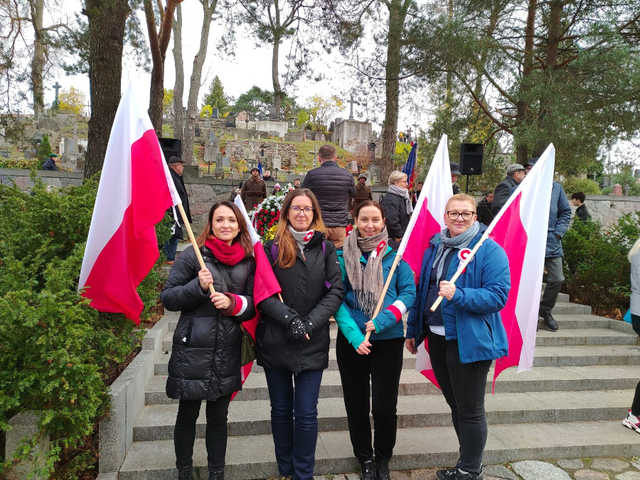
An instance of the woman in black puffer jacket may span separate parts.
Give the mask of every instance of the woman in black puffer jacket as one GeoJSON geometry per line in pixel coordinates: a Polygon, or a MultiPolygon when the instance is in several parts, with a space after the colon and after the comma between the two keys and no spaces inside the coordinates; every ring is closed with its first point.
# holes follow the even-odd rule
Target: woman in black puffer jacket
{"type": "Polygon", "coordinates": [[[256,333],[258,363],[264,367],[271,401],[272,431],[280,476],[303,480],[308,480],[313,477],[317,429],[317,404],[323,369],[328,368],[329,332],[329,319],[339,308],[343,295],[341,276],[334,246],[321,232],[324,228],[318,203],[311,190],[304,188],[290,191],[284,201],[275,240],[266,244],[265,249],[281,287],[284,303],[274,296],[262,301],[258,307],[262,314],[256,333]]]}
{"type": "Polygon", "coordinates": [[[207,269],[201,269],[193,247],[188,247],[176,260],[160,298],[168,310],[182,311],[173,339],[172,355],[169,362],[166,392],[169,397],[180,400],[174,433],[176,460],[180,480],[192,480],[192,458],[196,424],[202,399],[207,401],[206,414],[207,418],[206,439],[208,458],[209,480],[223,480],[227,437],[227,412],[232,393],[241,389],[241,322],[248,320],[256,314],[253,305],[253,280],[255,268],[252,245],[243,216],[233,202],[223,201],[213,205],[209,213],[206,227],[197,239],[207,269]],[[208,288],[212,283],[216,292],[211,294],[208,288]]]}

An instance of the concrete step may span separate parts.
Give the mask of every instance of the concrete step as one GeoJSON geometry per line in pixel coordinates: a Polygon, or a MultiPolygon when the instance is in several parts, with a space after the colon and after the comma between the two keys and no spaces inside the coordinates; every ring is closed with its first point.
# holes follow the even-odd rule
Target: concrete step
{"type": "MultiPolygon", "coordinates": [[[[490,424],[498,424],[614,420],[623,418],[636,389],[607,391],[503,393],[486,396],[487,419],[490,424]]],[[[397,408],[398,428],[446,426],[450,424],[450,410],[442,395],[399,396],[397,408]]],[[[267,399],[230,403],[228,433],[235,436],[271,434],[270,403],[267,399]]],[[[134,423],[133,441],[169,440],[173,438],[173,432],[178,406],[172,404],[146,406],[134,423]]],[[[348,429],[343,398],[321,398],[318,404],[318,423],[320,431],[336,431],[348,429]]],[[[196,438],[204,438],[206,422],[205,403],[203,402],[197,423],[196,438]]]]}
{"type": "MultiPolygon", "coordinates": [[[[599,365],[640,365],[640,346],[635,344],[627,345],[577,345],[543,346],[536,348],[534,362],[534,367],[553,366],[576,366],[599,365]]],[[[154,375],[167,375],[168,368],[169,353],[160,355],[155,365],[154,375]]],[[[403,356],[403,369],[415,369],[415,356],[404,349],[403,356]]],[[[335,349],[331,348],[329,352],[329,370],[337,370],[337,365],[335,349]]],[[[262,371],[260,366],[254,365],[255,372],[262,371]]]]}
{"type": "MultiPolygon", "coordinates": [[[[496,383],[496,393],[524,393],[531,392],[603,390],[615,390],[634,389],[638,381],[638,366],[625,366],[548,367],[539,367],[519,373],[516,368],[511,368],[501,373],[496,383]]],[[[414,369],[404,369],[400,380],[399,391],[400,396],[439,394],[441,392],[414,369]]],[[[268,400],[269,396],[264,372],[252,372],[234,401],[268,400]]],[[[165,392],[166,376],[155,375],[145,387],[146,397],[146,405],[157,405],[177,403],[177,400],[168,398],[165,392]]],[[[339,372],[334,370],[325,370],[320,390],[320,398],[343,397],[339,372]]],[[[491,385],[487,384],[487,392],[491,393],[491,385]]],[[[489,374],[489,379],[493,379],[493,369],[489,374]]]]}
{"type": "MultiPolygon", "coordinates": [[[[627,456],[640,455],[640,436],[624,428],[620,420],[561,423],[491,424],[483,461],[488,465],[533,458],[568,458],[602,456],[627,456]]],[[[402,428],[398,430],[397,441],[390,466],[392,470],[401,470],[453,465],[458,455],[458,444],[453,428],[449,426],[436,427],[402,428]]],[[[267,478],[277,476],[272,437],[268,434],[247,436],[229,436],[226,461],[226,478],[235,480],[267,478]]],[[[176,478],[173,440],[157,440],[146,442],[133,442],[119,473],[119,480],[172,480],[176,478]]],[[[347,430],[319,432],[316,454],[315,475],[322,475],[356,472],[359,466],[353,455],[347,430]]],[[[201,478],[206,478],[206,450],[203,439],[196,439],[194,451],[194,464],[201,478]]]]}

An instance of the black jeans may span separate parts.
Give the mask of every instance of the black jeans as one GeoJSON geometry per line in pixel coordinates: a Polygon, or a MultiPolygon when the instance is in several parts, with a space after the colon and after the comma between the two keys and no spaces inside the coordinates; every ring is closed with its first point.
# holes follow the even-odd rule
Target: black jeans
{"type": "MultiPolygon", "coordinates": [[[[208,468],[210,472],[224,470],[227,441],[227,414],[231,396],[227,395],[216,400],[206,402],[206,443],[208,459],[208,468]]],[[[180,400],[174,432],[174,443],[176,458],[176,465],[178,469],[192,465],[193,449],[196,430],[196,421],[199,415],[201,400],[180,400]]]]}
{"type": "Polygon", "coordinates": [[[375,458],[386,460],[391,458],[396,439],[397,421],[396,409],[400,376],[402,368],[404,338],[373,341],[370,355],[359,355],[339,331],[337,339],[336,351],[349,427],[350,437],[355,456],[361,462],[372,458],[375,450],[375,458]],[[374,448],[372,449],[371,423],[369,418],[370,406],[370,395],[374,425],[374,448]]]}
{"type": "Polygon", "coordinates": [[[462,364],[459,359],[458,342],[454,340],[446,341],[444,336],[437,335],[429,332],[428,336],[430,357],[436,378],[441,387],[444,396],[452,411],[452,420],[460,445],[460,456],[457,463],[457,467],[468,472],[479,473],[481,469],[483,451],[486,443],[487,435],[487,424],[484,403],[487,375],[491,364],[490,360],[462,364]]]}

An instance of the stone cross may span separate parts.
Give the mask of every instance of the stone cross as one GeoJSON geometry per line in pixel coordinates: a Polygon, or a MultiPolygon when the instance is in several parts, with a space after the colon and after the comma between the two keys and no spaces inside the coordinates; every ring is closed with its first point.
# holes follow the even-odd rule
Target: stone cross
{"type": "Polygon", "coordinates": [[[353,119],[353,107],[354,103],[356,103],[353,98],[353,94],[351,94],[349,104],[350,102],[350,110],[349,119],[353,119]]]}
{"type": "Polygon", "coordinates": [[[56,82],[53,86],[53,87],[55,90],[55,96],[54,105],[57,106],[59,105],[59,91],[62,86],[56,81],[56,82]]]}

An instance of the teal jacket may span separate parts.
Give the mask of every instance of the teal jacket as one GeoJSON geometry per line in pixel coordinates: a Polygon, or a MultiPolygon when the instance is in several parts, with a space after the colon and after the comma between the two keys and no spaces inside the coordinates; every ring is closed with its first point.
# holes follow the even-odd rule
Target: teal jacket
{"type": "MultiPolygon", "coordinates": [[[[415,282],[412,270],[404,260],[400,260],[388,288],[381,311],[373,320],[376,330],[370,337],[371,341],[400,338],[404,338],[404,328],[401,316],[413,306],[416,296],[415,282]]],[[[365,323],[371,319],[357,307],[355,294],[346,274],[342,248],[337,251],[345,290],[345,297],[335,317],[341,332],[356,350],[365,339],[365,323]]],[[[383,280],[386,281],[397,252],[392,247],[387,247],[382,261],[383,273],[383,280]]],[[[362,255],[360,260],[363,265],[368,261],[362,255]]]]}

